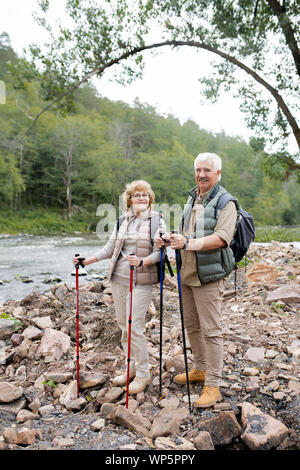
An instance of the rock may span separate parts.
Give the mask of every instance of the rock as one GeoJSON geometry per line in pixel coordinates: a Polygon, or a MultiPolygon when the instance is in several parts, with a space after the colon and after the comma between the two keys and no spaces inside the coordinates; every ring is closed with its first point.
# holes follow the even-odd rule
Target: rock
{"type": "Polygon", "coordinates": [[[243,374],[246,376],[255,376],[259,374],[259,370],[256,368],[251,368],[247,367],[243,370],[243,374]]]}
{"type": "Polygon", "coordinates": [[[260,386],[256,378],[252,377],[250,377],[250,379],[246,381],[246,386],[245,388],[247,393],[255,391],[260,389],[260,386]]]}
{"type": "Polygon", "coordinates": [[[278,389],[280,384],[279,383],[277,380],[274,380],[268,384],[267,388],[272,391],[276,392],[278,389]]]}
{"type": "Polygon", "coordinates": [[[43,335],[43,333],[40,329],[33,326],[30,326],[26,328],[22,333],[24,337],[30,340],[40,339],[43,335]]]}
{"type": "Polygon", "coordinates": [[[35,419],[39,419],[39,415],[30,411],[23,409],[19,411],[16,417],[16,420],[22,423],[23,423],[26,421],[35,419]]]}
{"type": "Polygon", "coordinates": [[[98,282],[94,282],[92,286],[89,289],[90,292],[101,293],[103,290],[103,283],[100,281],[96,281],[98,282]]]}
{"type": "Polygon", "coordinates": [[[197,435],[193,442],[198,450],[214,450],[215,448],[213,443],[209,432],[205,431],[200,431],[197,435]]]}
{"type": "Polygon", "coordinates": [[[48,416],[55,412],[55,409],[53,405],[49,404],[50,405],[45,405],[40,407],[38,411],[39,411],[39,414],[43,417],[48,416]]]}
{"type": "Polygon", "coordinates": [[[76,400],[77,398],[77,381],[73,381],[69,383],[64,392],[60,395],[59,400],[60,404],[66,406],[68,405],[68,401],[69,402],[72,400],[76,400]]]}
{"type": "Polygon", "coordinates": [[[70,337],[64,333],[55,329],[47,328],[42,338],[40,346],[37,353],[45,357],[45,362],[50,362],[54,360],[60,360],[63,355],[67,353],[70,347],[70,337]]]}
{"type": "Polygon", "coordinates": [[[97,420],[91,424],[91,429],[94,431],[98,431],[102,429],[105,425],[105,419],[103,418],[101,418],[97,420]]]}
{"type": "Polygon", "coordinates": [[[57,383],[65,383],[69,381],[73,376],[72,372],[67,372],[53,371],[49,371],[51,372],[46,372],[42,375],[44,376],[44,380],[49,381],[53,381],[57,383]]]}
{"type": "Polygon", "coordinates": [[[285,393],[281,392],[275,392],[274,391],[273,396],[276,401],[281,401],[286,397],[285,393]]]}
{"type": "Polygon", "coordinates": [[[152,423],[146,418],[136,413],[131,412],[125,407],[121,405],[117,405],[114,409],[110,415],[110,420],[115,423],[123,426],[130,429],[134,429],[134,431],[141,433],[145,436],[149,435],[149,430],[152,423]]]}
{"type": "Polygon", "coordinates": [[[179,399],[176,397],[169,397],[171,398],[166,398],[162,399],[159,403],[159,406],[162,408],[166,408],[170,407],[174,409],[178,407],[179,405],[179,399]]]}
{"type": "Polygon", "coordinates": [[[66,408],[72,411],[78,411],[82,409],[85,404],[86,406],[87,402],[84,397],[79,397],[74,400],[70,400],[66,405],[66,408]]]}
{"type": "Polygon", "coordinates": [[[97,403],[102,404],[106,402],[111,403],[116,402],[124,392],[124,389],[120,387],[113,387],[107,391],[106,392],[104,395],[100,394],[97,395],[96,399],[97,403]]]}
{"type": "Polygon", "coordinates": [[[27,428],[23,428],[19,431],[15,430],[17,429],[6,428],[3,432],[3,437],[6,442],[18,445],[26,445],[24,446],[30,445],[34,443],[36,439],[36,432],[33,430],[27,428]]]}
{"type": "Polygon", "coordinates": [[[50,316],[46,316],[44,317],[39,317],[32,320],[32,321],[39,329],[44,330],[47,328],[51,328],[53,327],[53,323],[50,316]]]}
{"type": "Polygon", "coordinates": [[[296,395],[300,395],[300,382],[294,380],[290,380],[288,383],[288,386],[289,392],[292,392],[296,394],[296,395]]]}
{"type": "Polygon", "coordinates": [[[12,344],[15,346],[20,346],[23,341],[25,337],[22,334],[14,333],[11,337],[10,339],[12,344]]]}
{"type": "Polygon", "coordinates": [[[14,361],[17,357],[20,358],[27,358],[31,345],[32,347],[32,343],[27,337],[26,339],[25,337],[20,346],[17,346],[14,351],[14,361]]]}
{"type": "Polygon", "coordinates": [[[185,371],[185,367],[184,356],[183,354],[178,354],[174,356],[166,361],[165,366],[166,370],[169,371],[174,369],[174,371],[176,374],[181,373],[185,371]]]}
{"type": "Polygon", "coordinates": [[[74,445],[75,445],[75,441],[72,439],[71,438],[55,437],[52,442],[52,443],[54,446],[63,447],[70,447],[74,445]]]}
{"type": "Polygon", "coordinates": [[[264,360],[265,350],[263,347],[250,347],[246,352],[243,359],[258,363],[264,360]]]}
{"type": "Polygon", "coordinates": [[[271,350],[267,350],[265,356],[266,359],[272,359],[276,358],[279,354],[279,352],[275,350],[269,349],[271,350]]]}
{"type": "Polygon", "coordinates": [[[4,340],[8,338],[14,333],[15,329],[15,324],[13,320],[5,319],[0,318],[0,340],[4,340]]]}
{"type": "Polygon", "coordinates": [[[188,417],[189,413],[188,408],[176,408],[176,412],[173,408],[164,408],[154,419],[151,427],[150,434],[153,438],[164,436],[174,435],[178,432],[181,422],[188,417]]]}
{"type": "Polygon", "coordinates": [[[200,422],[198,427],[199,431],[205,431],[209,432],[212,441],[214,445],[226,445],[231,443],[234,438],[240,436],[241,432],[241,428],[237,420],[233,411],[221,411],[217,417],[210,418],[204,421],[200,422]]]}
{"type": "Polygon", "coordinates": [[[58,299],[63,301],[68,293],[69,292],[67,287],[66,284],[62,283],[51,287],[51,289],[50,289],[55,296],[58,299]]]}
{"type": "Polygon", "coordinates": [[[17,387],[7,382],[0,382],[0,403],[9,403],[19,399],[23,394],[23,389],[21,386],[17,387]]]}
{"type": "Polygon", "coordinates": [[[300,286],[294,283],[291,284],[282,286],[276,289],[270,293],[268,295],[266,298],[266,302],[269,303],[276,302],[280,300],[287,304],[294,304],[292,303],[300,304],[300,286]]]}
{"type": "Polygon", "coordinates": [[[93,374],[89,372],[81,371],[80,370],[79,376],[79,380],[80,388],[83,389],[92,388],[104,384],[108,377],[108,375],[99,373],[98,375],[93,374]]]}
{"type": "Polygon", "coordinates": [[[26,309],[24,307],[20,306],[18,307],[13,308],[12,315],[13,317],[17,319],[22,320],[26,312],[26,309]]]}
{"type": "Polygon", "coordinates": [[[193,443],[189,441],[183,437],[178,437],[175,442],[171,439],[167,437],[159,437],[155,439],[155,447],[160,450],[196,450],[196,448],[193,443]]]}
{"type": "Polygon", "coordinates": [[[66,385],[62,384],[63,383],[58,383],[58,385],[56,387],[53,391],[53,398],[55,399],[60,397],[65,390],[66,389],[66,385]]]}
{"type": "Polygon", "coordinates": [[[300,340],[298,339],[296,340],[294,340],[291,345],[287,347],[287,350],[289,354],[293,356],[294,359],[299,360],[300,358],[300,340]]]}
{"type": "Polygon", "coordinates": [[[45,383],[45,378],[43,373],[42,375],[37,378],[34,383],[34,387],[37,389],[38,389],[42,392],[43,392],[45,388],[44,381],[45,383]]]}
{"type": "Polygon", "coordinates": [[[237,352],[237,346],[233,343],[229,343],[227,347],[227,349],[228,353],[232,355],[233,356],[235,356],[237,352]]]}
{"type": "Polygon", "coordinates": [[[113,403],[103,403],[100,410],[99,415],[101,417],[105,418],[110,419],[110,415],[114,409],[117,405],[113,403]]]}
{"type": "Polygon", "coordinates": [[[253,264],[245,275],[245,279],[247,283],[256,283],[256,282],[262,285],[265,285],[269,283],[275,283],[278,277],[278,272],[276,268],[272,266],[266,264],[260,263],[256,263],[254,264],[253,264]]]}
{"type": "Polygon", "coordinates": [[[8,412],[17,415],[20,410],[26,407],[26,399],[24,398],[20,398],[20,399],[10,403],[5,404],[1,404],[0,402],[0,412],[8,412]]]}
{"type": "Polygon", "coordinates": [[[28,409],[29,408],[33,411],[38,411],[41,406],[41,405],[40,401],[38,397],[35,397],[33,401],[28,405],[28,409]]]}
{"type": "Polygon", "coordinates": [[[288,435],[289,431],[286,426],[274,418],[264,413],[249,402],[244,402],[242,405],[242,412],[241,419],[244,431],[241,436],[242,441],[252,450],[269,450],[278,446],[288,435]]]}
{"type": "Polygon", "coordinates": [[[26,380],[26,368],[24,364],[17,369],[15,373],[15,377],[14,377],[17,381],[21,382],[26,380]]]}

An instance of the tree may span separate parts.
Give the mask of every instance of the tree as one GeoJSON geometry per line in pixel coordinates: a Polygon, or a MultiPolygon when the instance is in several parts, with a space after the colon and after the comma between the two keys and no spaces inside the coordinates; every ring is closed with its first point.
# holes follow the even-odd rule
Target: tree
{"type": "MultiPolygon", "coordinates": [[[[187,46],[209,51],[220,59],[215,62],[216,73],[212,76],[202,80],[206,87],[204,91],[208,98],[217,99],[221,92],[233,88],[236,95],[243,99],[242,109],[245,113],[247,125],[255,131],[253,145],[266,150],[265,154],[269,169],[278,163],[285,173],[281,172],[280,179],[287,178],[293,171],[299,175],[300,165],[297,155],[290,154],[287,150],[288,137],[292,133],[300,149],[300,130],[295,116],[299,110],[299,34],[296,27],[299,22],[299,6],[297,0],[255,0],[177,0],[157,0],[132,2],[117,0],[96,2],[92,0],[66,0],[66,11],[73,23],[71,29],[61,25],[59,36],[53,37],[47,50],[39,46],[31,46],[32,60],[42,64],[42,91],[50,104],[36,115],[36,119],[51,106],[70,108],[72,104],[70,96],[80,85],[94,76],[100,77],[109,67],[115,67],[117,80],[125,82],[141,75],[143,66],[143,52],[147,50],[157,50],[162,47],[178,47],[187,46]],[[158,40],[147,44],[146,40],[150,36],[158,40]]],[[[43,16],[39,21],[46,23],[49,0],[39,0],[43,16]]]]}

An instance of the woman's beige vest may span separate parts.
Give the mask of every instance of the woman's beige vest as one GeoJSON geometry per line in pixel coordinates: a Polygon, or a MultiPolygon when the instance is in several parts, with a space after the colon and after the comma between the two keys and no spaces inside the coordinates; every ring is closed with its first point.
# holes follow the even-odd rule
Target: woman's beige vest
{"type": "MultiPolygon", "coordinates": [[[[155,216],[159,216],[158,212],[147,210],[149,211],[140,214],[140,226],[136,243],[136,256],[140,258],[144,258],[150,255],[153,251],[153,245],[150,238],[150,225],[151,217],[155,216]]],[[[119,228],[117,233],[114,251],[112,256],[107,277],[108,281],[110,281],[116,264],[125,240],[128,226],[134,216],[132,214],[130,210],[125,214],[125,218],[119,228]]],[[[156,264],[144,266],[136,268],[136,284],[144,285],[149,284],[158,283],[158,278],[156,264]]],[[[130,271],[128,267],[128,278],[130,275],[130,271]]]]}

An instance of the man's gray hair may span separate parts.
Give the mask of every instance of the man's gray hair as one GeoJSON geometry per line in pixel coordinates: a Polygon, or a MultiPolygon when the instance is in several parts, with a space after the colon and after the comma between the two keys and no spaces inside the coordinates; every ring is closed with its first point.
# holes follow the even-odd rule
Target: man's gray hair
{"type": "MultiPolygon", "coordinates": [[[[208,160],[212,160],[213,162],[214,167],[215,171],[221,170],[222,166],[222,162],[221,157],[220,158],[217,154],[213,153],[205,152],[207,153],[201,153],[195,158],[194,163],[194,167],[196,171],[197,164],[202,161],[208,160]]],[[[219,175],[218,180],[219,182],[221,179],[221,175],[219,175]]]]}

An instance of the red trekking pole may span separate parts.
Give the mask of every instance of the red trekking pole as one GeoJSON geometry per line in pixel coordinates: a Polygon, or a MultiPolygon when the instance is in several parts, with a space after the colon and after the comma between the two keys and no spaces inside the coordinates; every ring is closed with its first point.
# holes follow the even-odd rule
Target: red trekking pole
{"type": "Polygon", "coordinates": [[[130,349],[131,333],[132,313],[132,300],[133,282],[133,278],[134,266],[130,266],[130,309],[128,321],[128,344],[127,365],[127,378],[126,399],[126,408],[128,408],[128,402],[129,386],[130,366],[130,349]]]}
{"type": "MultiPolygon", "coordinates": [[[[75,266],[76,272],[76,283],[77,301],[76,322],[76,333],[77,353],[77,397],[79,397],[79,291],[78,272],[79,266],[84,258],[81,258],[75,266]]],[[[79,256],[79,254],[75,254],[75,258],[79,256]]]]}

